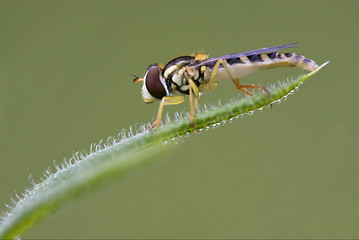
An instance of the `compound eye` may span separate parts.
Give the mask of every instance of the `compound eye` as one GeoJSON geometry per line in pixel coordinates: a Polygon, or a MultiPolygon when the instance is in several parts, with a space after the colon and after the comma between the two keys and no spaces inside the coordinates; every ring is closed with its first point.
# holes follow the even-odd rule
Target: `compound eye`
{"type": "Polygon", "coordinates": [[[154,97],[158,99],[161,99],[168,94],[166,94],[166,90],[165,88],[160,80],[160,70],[158,66],[151,66],[146,75],[145,80],[147,91],[154,97]]]}

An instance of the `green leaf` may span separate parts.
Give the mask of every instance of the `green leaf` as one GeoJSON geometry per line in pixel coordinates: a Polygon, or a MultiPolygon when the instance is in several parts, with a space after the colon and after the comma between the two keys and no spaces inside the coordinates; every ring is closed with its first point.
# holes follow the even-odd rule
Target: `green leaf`
{"type": "Polygon", "coordinates": [[[149,162],[156,159],[172,146],[171,141],[196,130],[201,131],[211,129],[240,116],[263,108],[286,97],[294,91],[297,87],[327,64],[328,62],[314,71],[297,79],[288,81],[270,89],[270,96],[263,94],[257,94],[251,97],[245,97],[237,101],[203,111],[195,115],[195,127],[191,127],[188,117],[178,119],[172,122],[168,122],[152,131],[148,131],[149,126],[143,125],[136,134],[132,134],[132,128],[127,134],[124,130],[119,139],[109,138],[106,144],[92,145],[89,154],[76,153],[69,161],[65,160],[60,166],[56,165],[53,173],[46,171],[44,179],[38,183],[33,183],[33,187],[13,201],[13,206],[9,206],[8,212],[3,214],[0,229],[0,238],[16,238],[25,232],[30,226],[69,201],[85,193],[93,190],[102,183],[107,183],[115,177],[121,177],[135,169],[140,167],[149,162]]]}

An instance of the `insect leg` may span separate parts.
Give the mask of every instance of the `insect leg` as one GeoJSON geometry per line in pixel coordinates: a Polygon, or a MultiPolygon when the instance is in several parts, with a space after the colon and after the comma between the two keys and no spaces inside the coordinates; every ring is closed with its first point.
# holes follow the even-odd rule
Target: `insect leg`
{"type": "Polygon", "coordinates": [[[192,89],[190,87],[189,91],[189,95],[190,107],[190,122],[192,127],[194,127],[194,113],[193,98],[193,94],[194,94],[192,89]]]}
{"type": "Polygon", "coordinates": [[[194,98],[194,105],[195,111],[194,109],[195,113],[194,111],[195,115],[198,111],[198,98],[194,98]]]}
{"type": "Polygon", "coordinates": [[[184,96],[164,96],[161,101],[160,104],[156,121],[154,123],[151,127],[150,130],[151,130],[157,127],[159,124],[161,120],[163,108],[166,105],[174,105],[182,103],[184,100],[184,96]]]}
{"type": "Polygon", "coordinates": [[[270,95],[269,91],[265,88],[261,86],[253,85],[241,85],[238,78],[234,78],[230,72],[227,61],[224,59],[225,60],[221,60],[222,65],[224,66],[228,74],[234,83],[237,89],[242,91],[251,96],[252,94],[247,90],[245,89],[247,88],[260,89],[265,92],[268,96],[270,95]]]}
{"type": "Polygon", "coordinates": [[[215,77],[217,74],[219,67],[221,63],[220,59],[218,60],[217,60],[212,70],[212,72],[210,78],[210,84],[209,82],[210,89],[214,89],[216,85],[215,81],[215,77]]]}
{"type": "Polygon", "coordinates": [[[231,72],[227,62],[225,59],[218,59],[215,65],[214,65],[210,79],[210,86],[211,88],[215,86],[215,77],[218,71],[220,65],[221,63],[224,67],[227,73],[235,85],[237,89],[247,94],[248,95],[252,96],[252,93],[247,90],[246,88],[260,89],[264,91],[267,95],[270,95],[269,91],[265,88],[261,86],[253,85],[241,85],[239,79],[234,77],[231,72]]]}
{"type": "Polygon", "coordinates": [[[193,81],[192,79],[187,79],[189,83],[190,87],[189,91],[190,105],[190,122],[193,128],[194,126],[194,114],[197,113],[198,109],[198,102],[199,94],[199,90],[197,86],[193,81]]]}

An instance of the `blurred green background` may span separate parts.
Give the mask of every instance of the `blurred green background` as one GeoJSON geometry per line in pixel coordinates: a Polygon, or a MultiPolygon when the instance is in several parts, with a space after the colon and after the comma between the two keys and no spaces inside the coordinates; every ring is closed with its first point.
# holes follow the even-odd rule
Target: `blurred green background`
{"type": "MultiPolygon", "coordinates": [[[[132,74],[143,76],[149,64],[157,62],[163,63],[175,56],[206,51],[215,56],[300,41],[300,47],[288,51],[299,53],[321,64],[329,59],[331,63],[302,86],[297,93],[281,104],[213,130],[200,134],[193,134],[160,160],[128,176],[65,206],[31,228],[25,236],[29,238],[258,238],[359,238],[358,145],[358,113],[356,105],[359,86],[356,68],[358,63],[358,1],[8,1],[0,0],[0,210],[6,210],[4,205],[16,191],[20,193],[30,185],[27,178],[30,174],[37,180],[48,167],[77,151],[89,149],[90,144],[116,135],[124,128],[153,121],[159,104],[143,105],[140,92],[141,84],[134,84],[132,74]]],[[[242,83],[260,83],[264,86],[305,72],[297,69],[274,69],[243,78],[242,83]]],[[[225,102],[240,94],[229,80],[202,97],[200,103],[215,103],[220,99],[225,102]]],[[[187,100],[183,105],[165,107],[165,112],[188,111],[189,105],[187,100]]]]}

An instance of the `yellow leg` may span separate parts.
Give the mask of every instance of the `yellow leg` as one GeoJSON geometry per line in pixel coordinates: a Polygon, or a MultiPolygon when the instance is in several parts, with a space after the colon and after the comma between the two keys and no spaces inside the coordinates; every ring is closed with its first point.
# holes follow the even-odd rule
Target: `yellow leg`
{"type": "Polygon", "coordinates": [[[192,79],[187,79],[189,83],[190,87],[190,89],[192,89],[195,98],[199,98],[199,89],[195,83],[194,83],[192,79]]]}
{"type": "Polygon", "coordinates": [[[217,74],[219,67],[221,63],[220,59],[219,61],[218,59],[214,66],[212,70],[212,72],[210,78],[210,84],[209,82],[210,89],[214,89],[216,85],[215,81],[215,77],[217,74]]]}
{"type": "Polygon", "coordinates": [[[194,111],[193,96],[194,94],[192,88],[189,89],[189,93],[190,109],[190,122],[192,127],[194,127],[194,111]]]}
{"type": "MultiPolygon", "coordinates": [[[[198,110],[198,98],[194,98],[194,114],[197,114],[198,110]]],[[[199,131],[200,130],[196,130],[195,133],[198,133],[199,131]]],[[[194,126],[195,128],[194,122],[192,124],[194,129],[194,126]]]]}
{"type": "Polygon", "coordinates": [[[193,128],[194,126],[194,113],[197,113],[198,109],[198,102],[199,94],[199,90],[197,86],[193,81],[192,79],[187,79],[189,83],[190,87],[189,91],[190,109],[190,122],[193,128]]]}
{"type": "Polygon", "coordinates": [[[194,111],[195,115],[198,111],[198,98],[194,98],[194,109],[195,107],[194,111]]]}
{"type": "Polygon", "coordinates": [[[159,124],[161,120],[162,116],[163,107],[166,105],[174,105],[182,103],[184,100],[184,96],[166,96],[164,97],[163,97],[160,103],[160,104],[156,121],[155,122],[151,127],[150,130],[151,130],[157,127],[159,124]]]}
{"type": "Polygon", "coordinates": [[[238,78],[234,78],[234,76],[232,75],[227,62],[225,59],[218,59],[212,70],[212,73],[210,79],[210,87],[212,90],[215,86],[215,77],[218,71],[220,64],[222,64],[226,70],[227,73],[235,85],[237,89],[247,94],[248,95],[252,96],[252,93],[245,89],[247,88],[251,88],[260,89],[264,91],[268,96],[270,95],[269,91],[265,88],[261,86],[253,85],[241,85],[238,78]]]}

